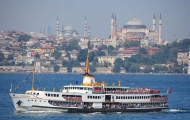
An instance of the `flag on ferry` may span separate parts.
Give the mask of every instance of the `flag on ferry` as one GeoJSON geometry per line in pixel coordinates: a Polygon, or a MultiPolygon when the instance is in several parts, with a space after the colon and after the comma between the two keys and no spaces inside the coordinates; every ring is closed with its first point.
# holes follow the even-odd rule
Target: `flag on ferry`
{"type": "Polygon", "coordinates": [[[170,88],[168,88],[167,93],[171,93],[172,92],[170,88]]]}

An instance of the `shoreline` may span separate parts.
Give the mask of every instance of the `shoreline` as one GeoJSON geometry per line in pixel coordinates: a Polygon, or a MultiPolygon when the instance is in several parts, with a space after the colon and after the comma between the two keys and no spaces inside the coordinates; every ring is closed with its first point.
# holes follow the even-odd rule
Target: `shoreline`
{"type": "MultiPolygon", "coordinates": [[[[119,73],[118,75],[175,75],[173,76],[177,75],[178,77],[178,75],[183,76],[190,76],[190,74],[178,73],[119,73]]],[[[13,72],[15,73],[11,72],[0,72],[0,74],[28,74],[31,72],[13,72]]],[[[76,74],[80,75],[84,73],[34,73],[37,74],[58,74],[56,75],[65,74],[75,74],[78,75],[76,74]]],[[[98,75],[117,75],[115,73],[93,73],[91,74],[98,75]]]]}

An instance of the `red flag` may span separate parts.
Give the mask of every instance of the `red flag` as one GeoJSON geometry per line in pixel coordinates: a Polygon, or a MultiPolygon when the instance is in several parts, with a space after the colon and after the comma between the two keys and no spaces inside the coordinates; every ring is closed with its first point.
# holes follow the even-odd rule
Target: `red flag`
{"type": "Polygon", "coordinates": [[[172,92],[171,89],[168,88],[168,91],[166,92],[171,93],[172,92]]]}

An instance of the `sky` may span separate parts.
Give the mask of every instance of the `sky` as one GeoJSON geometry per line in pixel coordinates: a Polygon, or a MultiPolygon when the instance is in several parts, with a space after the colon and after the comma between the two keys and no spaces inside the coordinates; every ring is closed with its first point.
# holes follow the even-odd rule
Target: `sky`
{"type": "Polygon", "coordinates": [[[152,19],[155,12],[156,18],[156,28],[158,31],[158,24],[160,12],[162,16],[162,39],[164,40],[173,41],[173,37],[175,34],[175,39],[183,39],[189,37],[190,33],[190,0],[0,0],[0,31],[15,30],[26,32],[40,32],[40,28],[47,25],[51,26],[51,32],[54,36],[56,33],[56,24],[57,16],[59,19],[59,27],[70,25],[81,35],[84,36],[84,20],[86,16],[87,22],[87,26],[90,26],[91,37],[104,38],[108,38],[110,34],[110,30],[111,18],[112,13],[116,14],[117,20],[117,29],[121,29],[126,23],[134,18],[139,20],[150,29],[152,29],[152,19]]]}

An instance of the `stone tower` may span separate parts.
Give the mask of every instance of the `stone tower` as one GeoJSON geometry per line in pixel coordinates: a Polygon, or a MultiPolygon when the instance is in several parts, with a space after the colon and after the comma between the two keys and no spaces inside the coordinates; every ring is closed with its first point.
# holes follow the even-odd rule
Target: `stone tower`
{"type": "Polygon", "coordinates": [[[162,42],[162,21],[161,12],[160,14],[159,27],[159,42],[162,42]]]}
{"type": "Polygon", "coordinates": [[[56,29],[56,35],[59,35],[59,21],[57,16],[57,20],[56,29]]]}
{"type": "Polygon", "coordinates": [[[87,21],[85,16],[84,28],[84,38],[88,37],[87,36],[87,21]]]}
{"type": "Polygon", "coordinates": [[[112,40],[113,35],[113,31],[114,23],[114,14],[112,12],[111,23],[111,34],[110,35],[112,40]]]}
{"type": "Polygon", "coordinates": [[[153,22],[153,26],[152,30],[155,31],[156,29],[156,19],[155,14],[154,12],[153,22]]]}
{"type": "Polygon", "coordinates": [[[88,28],[88,37],[90,40],[90,25],[88,28]]]}
{"type": "Polygon", "coordinates": [[[114,39],[118,38],[117,37],[117,26],[116,15],[115,13],[114,23],[113,36],[114,39]]]}

